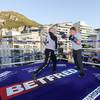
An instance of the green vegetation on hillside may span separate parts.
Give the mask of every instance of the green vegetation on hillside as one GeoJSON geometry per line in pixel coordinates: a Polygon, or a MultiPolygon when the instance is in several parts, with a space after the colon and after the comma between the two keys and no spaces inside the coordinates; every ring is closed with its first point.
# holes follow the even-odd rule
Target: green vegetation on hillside
{"type": "Polygon", "coordinates": [[[17,28],[21,26],[26,26],[39,27],[40,25],[40,24],[36,22],[29,19],[23,15],[16,12],[11,11],[7,12],[6,11],[4,12],[0,12],[0,28],[7,28],[8,29],[17,28]]]}

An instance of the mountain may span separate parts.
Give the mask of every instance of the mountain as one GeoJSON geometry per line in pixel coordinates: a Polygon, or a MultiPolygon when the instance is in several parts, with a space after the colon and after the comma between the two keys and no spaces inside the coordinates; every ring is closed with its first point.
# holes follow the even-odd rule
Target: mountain
{"type": "Polygon", "coordinates": [[[19,13],[12,11],[4,11],[0,12],[0,28],[8,28],[6,29],[18,28],[22,26],[26,26],[37,27],[42,26],[40,24],[36,22],[29,19],[23,15],[19,13]]]}

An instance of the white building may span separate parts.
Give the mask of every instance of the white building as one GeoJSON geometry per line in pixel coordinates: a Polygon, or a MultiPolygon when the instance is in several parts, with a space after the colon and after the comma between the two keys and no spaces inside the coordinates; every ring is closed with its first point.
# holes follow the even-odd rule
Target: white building
{"type": "Polygon", "coordinates": [[[96,48],[100,48],[100,28],[96,29],[95,30],[95,31],[97,35],[97,39],[96,48]]]}
{"type": "Polygon", "coordinates": [[[57,25],[57,33],[59,38],[59,36],[62,37],[58,39],[59,42],[60,40],[63,44],[62,47],[64,52],[67,53],[69,53],[71,50],[72,45],[70,41],[69,42],[70,29],[72,27],[73,23],[71,22],[66,22],[62,23],[57,23],[56,27],[57,25]],[[67,35],[66,36],[66,38],[64,38],[66,39],[62,38],[63,34],[67,35]]]}
{"type": "Polygon", "coordinates": [[[59,31],[57,31],[59,35],[60,32],[64,32],[65,33],[69,36],[69,32],[71,27],[72,27],[73,23],[71,22],[66,22],[62,23],[57,23],[57,30],[59,31]]]}
{"type": "MultiPolygon", "coordinates": [[[[5,30],[1,32],[2,42],[1,40],[0,49],[0,54],[2,59],[0,60],[1,64],[5,64],[15,62],[23,62],[25,59],[22,57],[18,57],[15,59],[11,58],[13,59],[9,58],[12,56],[13,57],[17,55],[20,55],[18,56],[25,54],[30,54],[28,53],[33,54],[35,50],[36,51],[41,51],[41,39],[39,29],[36,30],[35,28],[33,31],[32,29],[30,33],[23,33],[15,31],[5,31],[5,30]]],[[[32,58],[31,60],[35,57],[30,57],[32,58]]],[[[29,58],[28,59],[29,61],[29,58]]]]}
{"type": "Polygon", "coordinates": [[[89,42],[87,44],[95,48],[100,48],[100,29],[98,28],[99,29],[94,29],[94,32],[90,34],[89,33],[88,40],[89,42]]]}
{"type": "Polygon", "coordinates": [[[73,24],[73,26],[77,28],[79,32],[81,32],[82,41],[83,40],[87,40],[88,39],[88,35],[93,32],[93,31],[92,27],[88,25],[85,21],[80,21],[73,24]]]}
{"type": "MultiPolygon", "coordinates": [[[[12,59],[10,58],[11,56],[11,49],[10,51],[11,45],[9,45],[6,38],[4,38],[0,41],[2,41],[0,44],[0,58],[1,56],[0,61],[0,66],[2,69],[3,65],[1,64],[8,64],[12,62],[12,59]]],[[[11,65],[8,66],[11,67],[11,65]]]]}

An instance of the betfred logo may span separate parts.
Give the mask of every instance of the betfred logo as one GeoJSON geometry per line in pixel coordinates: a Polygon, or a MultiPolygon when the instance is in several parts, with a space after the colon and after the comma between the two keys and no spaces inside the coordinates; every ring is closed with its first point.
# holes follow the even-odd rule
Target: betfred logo
{"type": "Polygon", "coordinates": [[[22,94],[27,93],[31,91],[32,91],[32,90],[47,84],[58,79],[60,79],[66,77],[70,75],[79,72],[77,70],[73,69],[69,69],[65,71],[60,72],[62,73],[58,73],[51,75],[50,75],[40,78],[36,80],[32,80],[25,82],[20,83],[5,87],[0,88],[0,95],[2,99],[3,100],[7,100],[15,97],[22,94]]]}

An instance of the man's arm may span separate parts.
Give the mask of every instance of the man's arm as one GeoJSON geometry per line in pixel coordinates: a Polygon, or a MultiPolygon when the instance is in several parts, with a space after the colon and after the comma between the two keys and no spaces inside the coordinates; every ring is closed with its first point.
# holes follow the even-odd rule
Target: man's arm
{"type": "Polygon", "coordinates": [[[69,40],[70,40],[74,42],[79,45],[81,44],[81,41],[76,38],[75,36],[71,35],[69,36],[69,40]]]}
{"type": "Polygon", "coordinates": [[[81,43],[81,36],[79,32],[78,35],[78,39],[77,44],[80,45],[81,43]]]}
{"type": "Polygon", "coordinates": [[[58,45],[57,44],[57,38],[56,36],[55,44],[55,48],[56,50],[58,45]]]}

